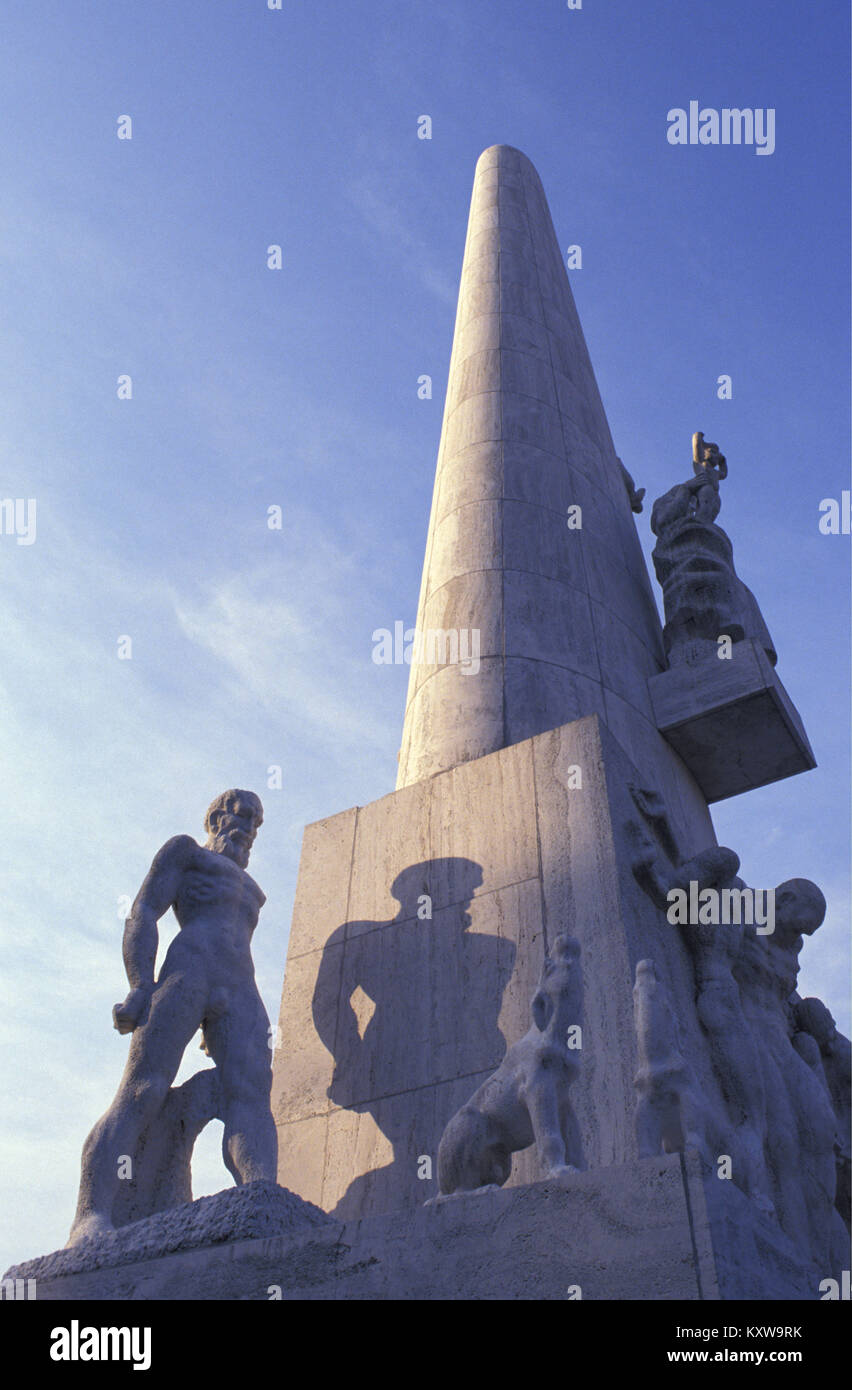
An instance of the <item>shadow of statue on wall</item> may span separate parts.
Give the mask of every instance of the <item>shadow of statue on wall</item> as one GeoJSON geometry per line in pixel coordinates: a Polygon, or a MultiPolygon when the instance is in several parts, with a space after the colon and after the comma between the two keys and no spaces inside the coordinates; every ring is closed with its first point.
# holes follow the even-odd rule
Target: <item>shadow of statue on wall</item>
{"type": "Polygon", "coordinates": [[[480,864],[455,856],[408,865],[393,881],[389,891],[400,907],[394,917],[386,921],[351,920],[338,927],[326,943],[313,994],[313,1018],[318,1035],[335,1060],[328,1094],[335,1108],[371,1117],[393,1149],[393,1162],[356,1174],[333,1211],[338,1219],[353,1219],[401,1205],[399,1199],[421,1202],[436,1189],[418,1178],[419,1161],[424,1155],[435,1165],[438,1143],[445,1124],[484,1073],[498,1066],[507,1048],[498,1024],[503,994],[513,972],[516,950],[512,940],[470,929],[475,921],[469,910],[484,879],[480,864]]]}

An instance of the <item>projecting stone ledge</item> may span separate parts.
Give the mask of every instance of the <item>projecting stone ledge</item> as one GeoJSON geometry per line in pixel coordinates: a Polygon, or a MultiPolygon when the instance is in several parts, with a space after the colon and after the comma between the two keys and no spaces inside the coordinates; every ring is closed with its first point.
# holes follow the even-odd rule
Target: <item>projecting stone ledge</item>
{"type": "Polygon", "coordinates": [[[799,715],[762,648],[753,640],[734,642],[729,660],[707,655],[649,678],[648,685],[657,727],[688,768],[708,802],[719,801],[814,768],[816,762],[799,715]]]}

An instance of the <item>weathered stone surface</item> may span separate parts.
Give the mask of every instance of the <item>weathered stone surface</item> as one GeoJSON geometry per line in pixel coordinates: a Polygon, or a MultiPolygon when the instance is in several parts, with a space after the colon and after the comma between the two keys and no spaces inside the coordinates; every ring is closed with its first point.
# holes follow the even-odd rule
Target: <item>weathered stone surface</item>
{"type": "Polygon", "coordinates": [[[294,905],[289,941],[289,956],[294,957],[321,948],[336,925],[346,914],[357,812],[353,809],[312,824],[310,836],[304,839],[299,870],[305,881],[306,898],[294,905]],[[304,911],[306,899],[310,904],[310,911],[304,911]]]}
{"type": "MultiPolygon", "coordinates": [[[[693,1144],[705,1160],[708,1175],[719,1163],[719,1175],[744,1192],[757,1210],[773,1218],[800,1255],[832,1277],[839,1279],[849,1248],[836,1199],[838,1182],[843,1176],[836,1111],[816,1038],[801,1028],[807,1018],[826,1039],[829,1034],[817,1000],[805,1011],[795,992],[802,942],[820,927],[827,905],[819,887],[808,879],[791,879],[759,896],[763,910],[758,911],[751,891],[738,876],[739,856],[725,847],[711,847],[683,861],[660,797],[634,786],[632,794],[643,823],[634,826],[634,876],[683,937],[694,963],[696,1011],[719,1089],[696,1104],[690,1066],[683,1059],[674,1010],[659,1007],[661,984],[647,961],[639,969],[634,993],[640,1053],[649,1054],[638,1074],[640,1146],[654,1128],[655,1110],[668,1110],[669,1148],[693,1144]],[[659,1077],[659,1104],[654,1104],[655,1070],[659,1077]],[[650,976],[641,987],[641,970],[650,976]]],[[[848,1044],[835,1033],[833,1047],[839,1054],[848,1044]]]]}
{"type": "Polygon", "coordinates": [[[816,761],[796,709],[762,649],[755,641],[743,640],[732,645],[729,659],[720,659],[714,645],[710,652],[649,678],[648,685],[656,726],[694,776],[708,803],[716,802],[816,767],[816,761]]]}
{"type": "Polygon", "coordinates": [[[727,1182],[703,1181],[695,1154],[665,1156],[524,1186],[464,1194],[364,1221],[317,1225],[283,1234],[252,1232],[254,1236],[74,1274],[39,1275],[38,1299],[365,1301],[608,1300],[818,1299],[821,1273],[801,1261],[781,1233],[727,1182]]]}
{"type": "Polygon", "coordinates": [[[191,1159],[196,1138],[210,1121],[220,1117],[223,1107],[218,1074],[215,1067],[201,1070],[181,1085],[171,1087],[161,1108],[138,1139],[132,1175],[120,1182],[112,1207],[112,1221],[118,1227],[192,1200],[191,1175],[191,1159]]]}
{"type": "MultiPolygon", "coordinates": [[[[785,1235],[776,1221],[758,1211],[754,1204],[734,1185],[711,1176],[704,1179],[703,1220],[715,1270],[719,1296],[724,1300],[761,1302],[779,1300],[815,1301],[824,1297],[820,1285],[832,1272],[814,1264],[785,1235]]],[[[695,1189],[690,1183],[690,1194],[695,1212],[695,1189]]]]}
{"type": "Polygon", "coordinates": [[[72,1246],[13,1266],[3,1278],[35,1278],[38,1283],[93,1271],[106,1271],[143,1261],[155,1260],[174,1252],[200,1250],[247,1240],[266,1239],[275,1236],[293,1238],[317,1231],[337,1231],[334,1221],[317,1207],[273,1183],[256,1181],[172,1208],[100,1236],[83,1238],[72,1246]]]}
{"type": "Polygon", "coordinates": [[[793,1044],[824,1083],[832,1103],[836,1121],[835,1155],[837,1175],[835,1205],[848,1230],[852,1216],[850,1208],[850,1171],[852,1161],[852,1043],[838,1032],[833,1017],[821,1000],[814,998],[801,999],[795,994],[793,1006],[793,1044]],[[803,1036],[811,1040],[818,1050],[818,1058],[812,1052],[806,1053],[802,1046],[803,1036]]]}

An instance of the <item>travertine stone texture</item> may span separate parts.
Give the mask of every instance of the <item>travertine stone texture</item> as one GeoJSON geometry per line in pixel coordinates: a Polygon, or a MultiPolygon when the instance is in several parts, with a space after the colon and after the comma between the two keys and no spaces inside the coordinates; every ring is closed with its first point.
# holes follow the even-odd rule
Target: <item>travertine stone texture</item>
{"type": "MultiPolygon", "coordinates": [[[[296,1301],[381,1300],[716,1301],[720,1299],[819,1299],[822,1272],[804,1264],[782,1233],[731,1184],[702,1178],[697,1155],[686,1152],[523,1186],[459,1195],[438,1203],[357,1222],[251,1231],[203,1248],[169,1247],[175,1253],[140,1256],[135,1263],[70,1274],[39,1272],[36,1294],[40,1300],[269,1300],[296,1301]]],[[[7,1278],[32,1267],[32,1263],[8,1272],[7,1278]]]]}
{"type": "MultiPolygon", "coordinates": [[[[379,801],[307,827],[282,1002],[271,1102],[279,1134],[279,1182],[345,1220],[415,1206],[437,1193],[437,1146],[448,1122],[529,1028],[529,1002],[537,989],[546,947],[566,932],[580,946],[584,980],[582,1052],[571,1093],[584,1161],[589,1167],[626,1162],[636,1154],[633,1083],[637,1065],[631,991],[637,961],[652,955],[668,984],[698,1085],[711,1093],[715,1084],[695,1014],[692,970],[685,944],[638,885],[632,870],[636,808],[629,789],[642,778],[599,717],[589,716],[395,792],[379,801]]],[[[687,853],[713,840],[707,813],[674,793],[667,803],[674,832],[687,853]]],[[[515,1155],[510,1184],[543,1177],[534,1148],[515,1155]]]]}
{"type": "Polygon", "coordinates": [[[718,1297],[709,1238],[701,1223],[703,1196],[697,1171],[690,1174],[692,1231],[678,1158],[664,1157],[620,1169],[578,1174],[529,1187],[455,1196],[436,1204],[356,1223],[329,1222],[326,1228],[311,1221],[243,1233],[256,1237],[196,1248],[167,1243],[158,1251],[140,1244],[136,1263],[64,1273],[61,1261],[70,1251],[19,1267],[9,1275],[36,1268],[39,1299],[251,1299],[255,1300],[498,1299],[694,1299],[718,1297]]]}
{"type": "MultiPolygon", "coordinates": [[[[113,1271],[139,1262],[158,1259],[173,1252],[206,1251],[212,1247],[278,1236],[298,1239],[319,1232],[339,1233],[336,1223],[321,1210],[272,1182],[257,1180],[185,1203],[94,1237],[86,1237],[64,1249],[25,1262],[13,1268],[6,1277],[36,1279],[37,1283],[97,1271],[113,1271]]],[[[118,1297],[105,1291],[103,1297],[118,1297]]]]}
{"type": "Polygon", "coordinates": [[[617,459],[539,176],[524,155],[508,146],[495,146],[480,156],[475,176],[417,623],[420,631],[479,631],[481,659],[478,673],[465,672],[459,664],[412,664],[398,778],[398,788],[590,713],[611,717],[607,701],[616,699],[619,720],[653,724],[645,683],[664,666],[661,630],[631,511],[635,495],[625,484],[625,469],[617,459]],[[569,507],[581,507],[581,527],[569,527],[569,507]]]}

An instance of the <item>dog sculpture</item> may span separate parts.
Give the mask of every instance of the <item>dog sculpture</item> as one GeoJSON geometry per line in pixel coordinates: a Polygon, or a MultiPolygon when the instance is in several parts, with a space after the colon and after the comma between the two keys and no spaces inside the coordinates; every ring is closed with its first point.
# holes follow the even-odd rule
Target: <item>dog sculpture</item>
{"type": "Polygon", "coordinates": [[[524,1037],[510,1047],[498,1068],[448,1122],[438,1149],[438,1178],[441,1195],[473,1190],[492,1184],[502,1186],[510,1175],[512,1153],[536,1144],[541,1165],[547,1177],[578,1171],[583,1165],[579,1129],[569,1100],[569,1089],[579,1070],[579,1024],[582,1008],[582,979],[579,943],[565,935],[559,935],[545,959],[538,987],[531,1004],[533,1025],[524,1037]]]}

